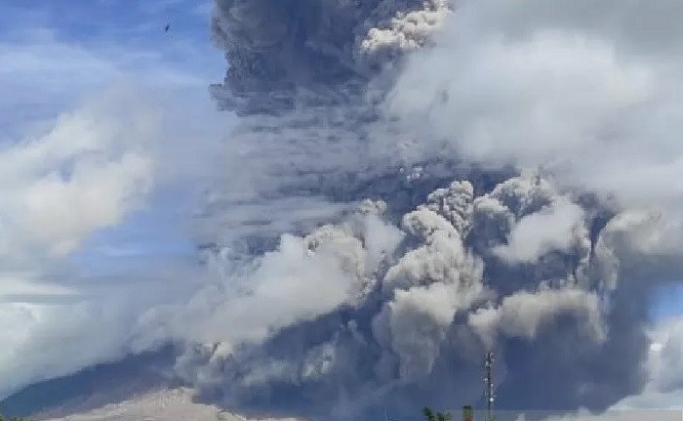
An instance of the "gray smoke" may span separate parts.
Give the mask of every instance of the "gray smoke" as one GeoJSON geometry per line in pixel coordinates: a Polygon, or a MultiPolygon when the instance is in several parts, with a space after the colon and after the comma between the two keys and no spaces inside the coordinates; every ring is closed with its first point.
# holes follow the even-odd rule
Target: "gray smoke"
{"type": "Polygon", "coordinates": [[[295,105],[295,95],[307,93],[325,97],[341,96],[347,87],[361,84],[396,61],[407,52],[428,45],[432,34],[443,22],[450,9],[449,2],[445,0],[417,1],[413,0],[327,1],[280,1],[268,0],[246,1],[217,1],[212,25],[214,40],[224,50],[230,66],[223,86],[215,86],[214,92],[220,97],[225,108],[234,109],[240,114],[249,114],[260,111],[279,114],[295,105]]]}
{"type": "Polygon", "coordinates": [[[341,418],[390,410],[395,415],[414,413],[424,404],[453,405],[454,398],[461,402],[477,402],[480,397],[480,358],[486,350],[497,350],[505,376],[499,388],[501,406],[521,408],[570,410],[582,405],[599,410],[640,389],[645,379],[637,368],[646,355],[648,343],[639,325],[647,318],[645,303],[612,280],[621,277],[610,259],[614,251],[602,240],[612,234],[608,225],[592,240],[590,227],[599,221],[597,215],[582,210],[574,196],[560,193],[535,175],[510,178],[489,192],[477,195],[470,181],[457,181],[430,194],[425,204],[404,215],[398,228],[392,225],[384,202],[368,202],[338,224],[323,226],[304,237],[283,237],[278,248],[259,259],[245,296],[227,297],[224,310],[218,310],[217,330],[202,339],[223,337],[222,341],[194,348],[178,361],[177,369],[200,389],[203,397],[240,409],[341,418]],[[536,219],[555,219],[556,230],[539,231],[527,222],[536,219]]]}
{"type": "MultiPolygon", "coordinates": [[[[222,273],[222,280],[202,290],[181,314],[169,312],[171,334],[190,343],[175,365],[180,377],[196,386],[202,398],[244,411],[342,419],[415,414],[425,404],[447,407],[468,403],[481,404],[481,356],[490,349],[499,354],[498,404],[510,408],[568,411],[583,407],[598,411],[643,388],[646,378],[642,365],[648,353],[648,295],[656,284],[642,281],[662,262],[644,261],[637,245],[648,230],[648,218],[635,218],[614,201],[554,182],[549,172],[483,166],[486,161],[460,157],[448,141],[448,125],[439,120],[435,130],[421,130],[420,121],[385,112],[389,92],[396,105],[396,83],[413,51],[431,51],[439,30],[458,10],[447,0],[216,0],[212,29],[216,44],[224,50],[229,66],[224,83],[210,88],[221,108],[236,112],[243,119],[227,142],[226,166],[230,173],[212,190],[198,223],[205,228],[200,239],[207,244],[207,262],[222,273]]],[[[447,116],[451,90],[440,91],[420,107],[428,115],[447,116]]],[[[459,120],[476,111],[475,100],[459,120]]],[[[455,90],[465,102],[468,93],[455,90]]]]}

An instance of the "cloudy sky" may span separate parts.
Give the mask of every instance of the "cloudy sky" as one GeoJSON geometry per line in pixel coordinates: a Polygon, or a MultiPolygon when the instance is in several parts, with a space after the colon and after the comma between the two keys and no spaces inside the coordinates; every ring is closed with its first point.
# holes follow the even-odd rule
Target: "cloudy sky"
{"type": "MultiPolygon", "coordinates": [[[[30,383],[66,374],[95,363],[117,360],[126,354],[153,347],[145,322],[154,319],[146,310],[176,303],[194,291],[203,276],[194,265],[196,238],[191,218],[203,187],[229,176],[221,164],[224,138],[236,121],[232,114],[216,111],[206,86],[222,80],[226,68],[222,52],[211,45],[209,26],[211,0],[91,0],[42,1],[6,0],[0,6],[0,229],[0,330],[6,333],[6,345],[0,349],[0,398],[30,383]],[[60,350],[46,356],[44,349],[60,350]]],[[[683,316],[683,287],[665,287],[659,293],[651,314],[663,327],[654,334],[658,344],[652,351],[655,366],[663,349],[673,354],[681,351],[679,317],[683,316]]],[[[673,399],[654,389],[623,403],[621,407],[655,405],[659,398],[667,406],[673,399]]],[[[480,68],[496,68],[495,46],[478,56],[480,68]]],[[[395,100],[400,112],[410,111],[411,101],[400,96],[395,100]]],[[[409,69],[402,81],[426,77],[409,69]]],[[[454,129],[437,116],[436,130],[454,129]]],[[[454,64],[435,63],[433,69],[442,69],[454,64]]],[[[477,78],[463,79],[476,88],[477,78]]],[[[472,149],[472,156],[490,153],[472,149]]],[[[662,374],[659,380],[677,383],[662,374]]],[[[524,62],[513,55],[511,64],[524,62]]],[[[499,17],[491,13],[491,23],[499,17]]]]}
{"type": "Polygon", "coordinates": [[[1,395],[31,381],[62,374],[100,360],[104,349],[105,359],[116,359],[128,351],[119,348],[120,334],[152,301],[165,299],[159,291],[181,284],[182,271],[194,258],[194,244],[187,223],[199,192],[195,190],[217,161],[214,154],[208,155],[232,125],[230,115],[216,113],[207,93],[208,83],[221,80],[225,68],[223,55],[212,47],[209,37],[209,1],[107,1],[27,2],[15,0],[2,2],[0,22],[0,141],[0,239],[0,321],[11,345],[0,350],[0,377],[14,380],[0,384],[1,395]],[[76,349],[89,349],[63,363],[59,363],[68,342],[76,349]],[[37,350],[52,343],[54,355],[43,359],[37,350]],[[95,322],[108,332],[86,326],[95,322]]]}
{"type": "MultiPolygon", "coordinates": [[[[2,162],[13,161],[13,173],[29,172],[18,190],[26,192],[47,172],[56,171],[83,152],[95,148],[105,154],[119,139],[93,139],[78,143],[74,138],[99,130],[106,133],[105,124],[116,126],[124,137],[140,136],[127,146],[145,148],[144,154],[159,152],[157,139],[164,138],[166,143],[161,154],[168,153],[168,147],[181,154],[205,147],[211,140],[203,140],[198,130],[204,130],[213,110],[205,90],[209,82],[221,79],[224,70],[223,57],[210,45],[208,24],[209,2],[170,1],[150,2],[136,1],[118,2],[108,1],[55,3],[3,2],[3,16],[0,25],[0,54],[5,65],[0,76],[0,87],[4,94],[0,100],[3,154],[2,162]],[[139,133],[128,133],[125,127],[136,114],[131,108],[136,106],[151,114],[137,121],[141,127],[129,128],[139,133]],[[53,161],[40,160],[19,162],[19,157],[28,153],[32,147],[36,153],[51,154],[53,161]],[[168,34],[162,30],[167,23],[173,28],[168,34]],[[173,132],[176,138],[168,139],[168,132],[173,132]],[[177,114],[182,112],[183,120],[178,122],[177,114]],[[99,118],[107,118],[108,122],[98,123],[99,118]]],[[[153,248],[184,251],[188,248],[180,234],[169,242],[172,229],[159,218],[169,218],[173,210],[165,201],[171,200],[179,208],[180,197],[159,189],[160,176],[177,180],[177,172],[190,170],[192,156],[187,156],[185,169],[172,157],[146,155],[147,163],[156,167],[134,177],[150,177],[136,209],[129,209],[134,198],[128,203],[114,203],[111,217],[83,228],[71,225],[77,238],[62,238],[63,242],[77,240],[79,250],[85,252],[131,252],[144,246],[148,253],[153,248]],[[139,243],[124,245],[133,235],[139,243]],[[147,200],[153,196],[159,201],[158,205],[147,200]],[[90,247],[81,247],[87,241],[90,247]]],[[[74,185],[69,191],[79,196],[79,188],[74,185]]],[[[55,214],[50,209],[40,214],[55,214]]],[[[94,206],[87,199],[83,205],[94,206]]]]}

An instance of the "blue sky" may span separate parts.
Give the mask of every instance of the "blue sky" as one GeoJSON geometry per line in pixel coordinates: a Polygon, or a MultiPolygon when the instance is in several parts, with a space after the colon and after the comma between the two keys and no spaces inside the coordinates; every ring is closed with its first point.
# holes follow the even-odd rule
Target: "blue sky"
{"type": "MultiPolygon", "coordinates": [[[[143,1],[135,0],[113,1],[50,1],[28,2],[17,0],[3,1],[0,19],[0,56],[4,69],[0,71],[0,90],[11,93],[1,98],[3,108],[12,105],[12,123],[16,128],[25,120],[49,116],[73,104],[85,94],[101,88],[116,78],[133,77],[151,84],[164,85],[199,85],[220,79],[224,70],[222,54],[211,46],[209,34],[210,1],[143,1]],[[166,34],[163,30],[168,22],[172,29],[166,34]]],[[[9,117],[5,115],[0,121],[5,126],[9,117]]]]}
{"type": "Polygon", "coordinates": [[[683,286],[679,285],[674,285],[662,289],[656,299],[658,304],[653,310],[652,314],[653,318],[659,320],[683,315],[683,286]]]}

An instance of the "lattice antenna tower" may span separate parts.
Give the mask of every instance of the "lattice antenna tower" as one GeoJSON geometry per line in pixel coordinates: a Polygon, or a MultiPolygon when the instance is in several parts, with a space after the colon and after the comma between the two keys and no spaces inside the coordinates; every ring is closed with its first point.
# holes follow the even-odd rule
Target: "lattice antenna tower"
{"type": "Polygon", "coordinates": [[[486,406],[487,412],[486,421],[494,421],[495,419],[493,411],[495,398],[493,387],[493,375],[492,377],[493,366],[495,359],[493,352],[487,352],[484,365],[485,371],[484,381],[485,383],[485,388],[486,406]]]}

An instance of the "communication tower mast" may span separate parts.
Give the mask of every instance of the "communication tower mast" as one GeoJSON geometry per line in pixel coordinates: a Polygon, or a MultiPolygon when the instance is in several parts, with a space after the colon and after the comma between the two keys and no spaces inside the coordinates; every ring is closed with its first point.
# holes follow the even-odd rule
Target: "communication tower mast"
{"type": "Polygon", "coordinates": [[[495,418],[493,414],[494,400],[495,398],[493,390],[493,381],[492,374],[493,364],[495,360],[493,352],[489,352],[486,354],[485,365],[485,376],[484,376],[487,411],[486,421],[495,421],[495,418]]]}

